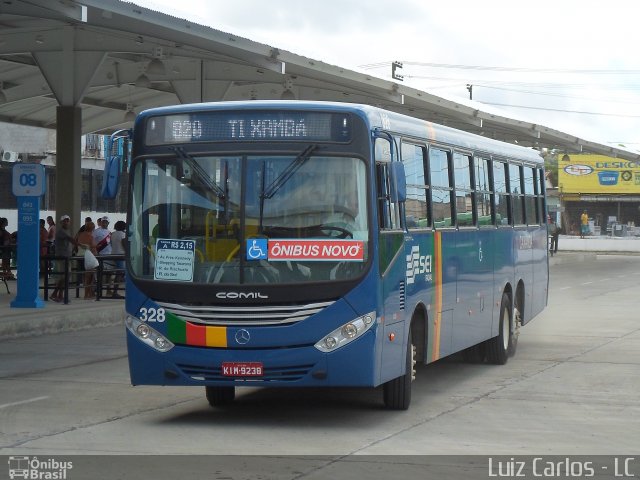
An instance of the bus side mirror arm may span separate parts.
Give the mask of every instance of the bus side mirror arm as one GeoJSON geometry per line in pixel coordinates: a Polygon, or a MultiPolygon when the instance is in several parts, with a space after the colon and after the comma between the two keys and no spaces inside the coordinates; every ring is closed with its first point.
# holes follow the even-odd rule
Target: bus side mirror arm
{"type": "Polygon", "coordinates": [[[388,132],[377,129],[373,133],[374,139],[379,138],[387,140],[390,144],[390,155],[389,162],[391,173],[391,200],[395,203],[402,203],[406,202],[406,179],[404,165],[400,160],[399,155],[394,155],[398,150],[394,137],[388,132]]]}

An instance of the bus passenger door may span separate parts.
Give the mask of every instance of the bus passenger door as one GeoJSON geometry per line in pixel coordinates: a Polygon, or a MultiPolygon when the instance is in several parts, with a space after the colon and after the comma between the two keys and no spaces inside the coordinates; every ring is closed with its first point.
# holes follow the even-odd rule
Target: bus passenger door
{"type": "Polygon", "coordinates": [[[380,367],[381,383],[396,378],[404,373],[405,366],[406,338],[408,334],[405,330],[405,289],[406,261],[404,249],[405,241],[404,223],[402,219],[400,202],[398,200],[396,185],[393,185],[391,142],[385,138],[377,138],[376,143],[376,199],[378,230],[378,262],[381,286],[380,290],[383,316],[381,343],[382,342],[380,367]]]}

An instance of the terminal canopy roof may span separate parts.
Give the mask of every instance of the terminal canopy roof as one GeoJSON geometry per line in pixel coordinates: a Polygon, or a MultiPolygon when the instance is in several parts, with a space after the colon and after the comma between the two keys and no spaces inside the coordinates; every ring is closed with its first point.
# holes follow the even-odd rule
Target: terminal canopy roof
{"type": "Polygon", "coordinates": [[[13,0],[0,2],[0,22],[2,33],[0,40],[0,121],[49,128],[56,128],[56,106],[79,106],[82,110],[82,133],[106,133],[131,126],[130,110],[137,113],[147,108],[180,103],[288,98],[366,103],[496,139],[529,147],[559,149],[568,152],[591,152],[633,160],[640,159],[637,153],[589,141],[540,125],[514,119],[484,110],[480,104],[454,102],[404,85],[308,58],[119,0],[13,0]]]}

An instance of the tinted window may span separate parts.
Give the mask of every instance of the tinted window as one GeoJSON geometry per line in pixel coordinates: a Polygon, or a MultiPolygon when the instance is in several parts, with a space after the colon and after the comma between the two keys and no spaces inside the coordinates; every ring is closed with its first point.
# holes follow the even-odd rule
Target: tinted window
{"type": "Polygon", "coordinates": [[[407,199],[405,205],[405,210],[408,228],[421,228],[429,226],[427,198],[427,188],[425,178],[425,155],[426,149],[421,146],[402,142],[402,158],[405,168],[407,191],[407,199]]]}
{"type": "Polygon", "coordinates": [[[431,186],[433,226],[437,228],[453,226],[452,217],[453,208],[452,203],[452,189],[450,185],[449,176],[449,153],[440,149],[432,148],[429,152],[429,161],[431,180],[431,186]]]}
{"type": "Polygon", "coordinates": [[[474,226],[473,211],[473,195],[471,179],[471,157],[467,155],[459,153],[454,153],[453,159],[454,165],[454,173],[455,189],[457,226],[474,226]]]}

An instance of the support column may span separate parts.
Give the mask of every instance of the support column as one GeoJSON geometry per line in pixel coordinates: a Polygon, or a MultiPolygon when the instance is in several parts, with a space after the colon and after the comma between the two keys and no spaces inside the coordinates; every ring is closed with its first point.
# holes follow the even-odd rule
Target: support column
{"type": "Polygon", "coordinates": [[[56,169],[56,189],[55,193],[56,211],[56,224],[62,215],[67,214],[71,217],[72,221],[71,227],[72,231],[76,231],[82,223],[81,214],[81,191],[82,187],[81,164],[81,107],[57,106],[56,169]]]}

